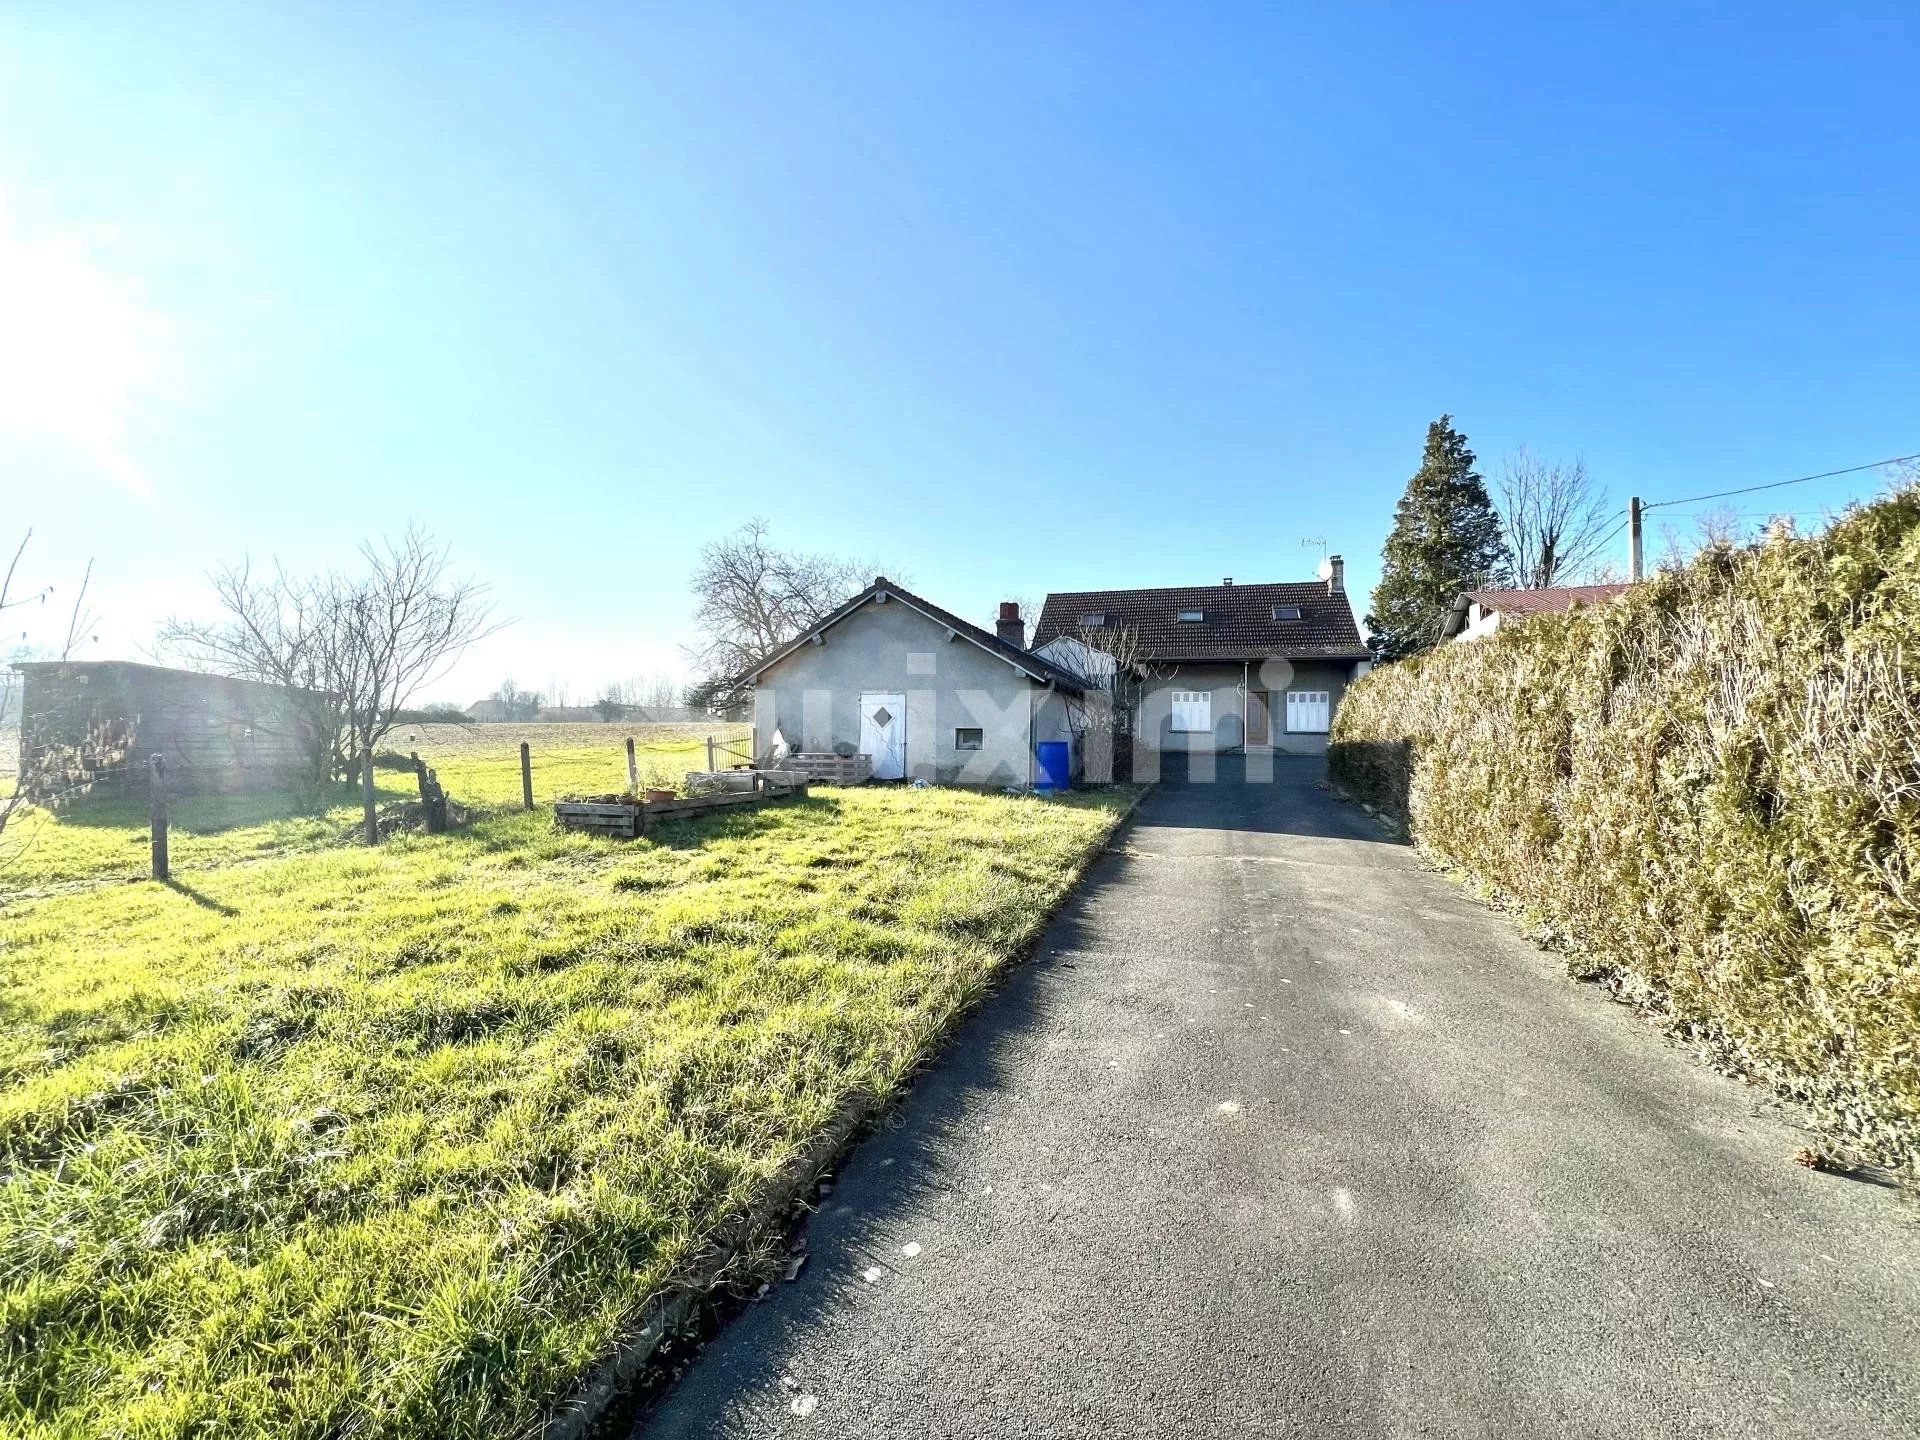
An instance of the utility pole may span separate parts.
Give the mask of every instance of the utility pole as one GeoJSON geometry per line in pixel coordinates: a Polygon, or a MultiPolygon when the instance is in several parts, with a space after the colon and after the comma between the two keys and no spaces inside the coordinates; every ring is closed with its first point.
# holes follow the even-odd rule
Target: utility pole
{"type": "Polygon", "coordinates": [[[1643,563],[1642,502],[1638,496],[1632,496],[1629,501],[1628,522],[1629,556],[1629,576],[1632,583],[1643,580],[1643,563]]]}

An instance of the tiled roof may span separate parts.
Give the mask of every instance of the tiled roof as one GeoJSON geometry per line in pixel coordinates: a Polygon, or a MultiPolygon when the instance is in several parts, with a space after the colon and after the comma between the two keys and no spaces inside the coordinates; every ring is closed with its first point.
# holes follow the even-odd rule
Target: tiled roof
{"type": "Polygon", "coordinates": [[[1019,667],[1032,678],[1074,694],[1083,694],[1083,679],[1042,656],[1035,655],[962,618],[918,596],[884,576],[877,576],[872,584],[834,610],[793,641],[754,662],[736,680],[748,682],[806,641],[810,636],[822,632],[851,615],[881,592],[900,600],[977,645],[1019,667]]]}
{"type": "Polygon", "coordinates": [[[1153,660],[1249,660],[1277,656],[1293,659],[1369,657],[1346,593],[1329,591],[1325,581],[1310,581],[1054,593],[1047,596],[1032,640],[1036,647],[1082,628],[1084,615],[1104,614],[1106,629],[1130,629],[1153,660]],[[1302,617],[1296,620],[1274,619],[1275,608],[1297,605],[1302,617]],[[1201,620],[1180,621],[1179,612],[1198,610],[1201,620]]]}
{"type": "Polygon", "coordinates": [[[1623,583],[1537,589],[1479,590],[1465,592],[1469,601],[1479,603],[1482,607],[1510,615],[1569,610],[1576,604],[1596,604],[1624,592],[1629,587],[1623,583]]]}

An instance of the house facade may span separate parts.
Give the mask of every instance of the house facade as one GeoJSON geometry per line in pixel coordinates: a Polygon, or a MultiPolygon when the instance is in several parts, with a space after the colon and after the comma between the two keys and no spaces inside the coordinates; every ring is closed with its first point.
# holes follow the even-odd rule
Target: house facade
{"type": "Polygon", "coordinates": [[[994,631],[978,627],[882,576],[786,645],[754,662],[735,682],[751,688],[755,757],[766,764],[798,752],[869,756],[874,779],[985,785],[1030,784],[1039,778],[1037,752],[1047,742],[1066,742],[1074,778],[1103,782],[1124,774],[1155,779],[1164,753],[1324,754],[1334,714],[1348,685],[1372,663],[1344,589],[1343,564],[1332,556],[1316,581],[1054,593],[1046,601],[1029,646],[1018,605],[1003,602],[994,631]]]}
{"type": "Polygon", "coordinates": [[[774,761],[791,752],[836,752],[871,756],[874,779],[986,785],[1031,784],[1037,777],[1037,746],[1046,741],[1065,741],[1072,750],[1083,727],[1076,718],[1089,698],[1080,678],[1024,647],[1024,624],[1014,606],[1004,606],[996,633],[985,630],[881,577],[789,644],[755,662],[740,678],[753,686],[753,754],[774,761]]]}
{"type": "Polygon", "coordinates": [[[1048,595],[1034,634],[1034,650],[1064,663],[1086,650],[1117,652],[1135,673],[1125,724],[1137,759],[1170,752],[1324,754],[1333,717],[1348,685],[1372,664],[1344,588],[1344,564],[1337,555],[1324,562],[1319,580],[1303,582],[1237,584],[1229,577],[1216,586],[1065,592],[1048,595]]]}

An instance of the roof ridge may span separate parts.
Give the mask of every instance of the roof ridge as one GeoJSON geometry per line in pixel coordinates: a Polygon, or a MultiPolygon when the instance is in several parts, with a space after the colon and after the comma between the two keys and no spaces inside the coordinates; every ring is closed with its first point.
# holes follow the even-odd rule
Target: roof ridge
{"type": "Polygon", "coordinates": [[[1326,583],[1325,579],[1310,578],[1302,580],[1249,581],[1216,582],[1205,584],[1134,587],[1114,587],[1073,591],[1047,591],[1047,599],[1092,595],[1130,595],[1160,593],[1176,590],[1232,590],[1297,586],[1323,587],[1326,583]]]}

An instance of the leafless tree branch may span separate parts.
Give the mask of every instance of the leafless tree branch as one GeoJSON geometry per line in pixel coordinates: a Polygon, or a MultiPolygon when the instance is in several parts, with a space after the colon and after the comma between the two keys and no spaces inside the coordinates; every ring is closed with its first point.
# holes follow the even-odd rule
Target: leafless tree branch
{"type": "Polygon", "coordinates": [[[864,585],[865,577],[858,563],[841,558],[777,549],[768,542],[769,524],[757,517],[703,548],[691,586],[697,602],[695,617],[704,638],[688,652],[703,680],[689,695],[689,703],[731,705],[740,697],[719,693],[755,660],[802,634],[864,585]]]}
{"type": "Polygon", "coordinates": [[[416,527],[410,527],[400,539],[361,546],[359,574],[328,573],[296,578],[278,566],[270,578],[256,579],[248,560],[210,576],[224,619],[214,623],[168,620],[159,642],[167,653],[197,667],[286,687],[298,692],[297,713],[314,780],[352,776],[362,756],[372,752],[413,694],[436,681],[470,644],[496,631],[484,585],[452,574],[449,552],[416,527]]]}
{"type": "MultiPolygon", "coordinates": [[[[28,726],[23,712],[24,689],[10,663],[0,662],[0,724],[10,719],[20,722],[20,752],[17,771],[10,782],[0,775],[0,837],[4,835],[11,818],[28,800],[29,788],[26,783],[34,757],[26,753],[28,726]]],[[[27,529],[0,579],[0,612],[35,603],[43,605],[55,591],[49,584],[26,596],[17,595],[15,585],[20,563],[32,538],[32,529],[27,529]]],[[[39,652],[40,657],[64,661],[70,659],[83,631],[91,627],[91,617],[84,607],[93,565],[89,559],[70,610],[64,636],[56,656],[39,652]]],[[[21,853],[20,847],[0,847],[0,869],[21,853]]],[[[32,657],[37,651],[23,644],[7,659],[32,657]]]]}
{"type": "Polygon", "coordinates": [[[1500,508],[1517,588],[1546,588],[1584,581],[1601,560],[1602,546],[1615,521],[1604,496],[1579,458],[1565,464],[1538,459],[1524,447],[1505,460],[1498,484],[1501,497],[1500,508]]]}

